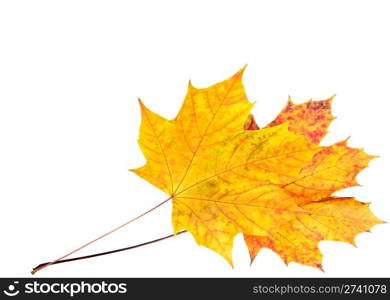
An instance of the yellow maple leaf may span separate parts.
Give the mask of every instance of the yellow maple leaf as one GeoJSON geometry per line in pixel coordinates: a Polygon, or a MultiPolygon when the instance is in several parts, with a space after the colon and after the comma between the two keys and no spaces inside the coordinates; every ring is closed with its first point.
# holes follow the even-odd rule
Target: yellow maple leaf
{"type": "Polygon", "coordinates": [[[146,159],[145,165],[132,171],[169,195],[167,199],[151,209],[53,261],[41,264],[32,270],[32,274],[54,264],[99,256],[134,248],[168,238],[173,235],[127,248],[69,259],[67,257],[135,221],[168,201],[172,200],[172,222],[175,235],[188,231],[192,234],[197,243],[217,252],[233,266],[232,251],[234,237],[239,233],[243,234],[252,262],[262,248],[268,248],[279,254],[285,263],[296,262],[322,269],[322,255],[317,246],[321,240],[332,240],[353,243],[356,235],[369,230],[374,225],[384,223],[372,214],[367,204],[350,197],[336,197],[332,194],[338,190],[357,185],[356,176],[374,157],[359,149],[349,147],[346,140],[327,147],[317,145],[327,133],[327,128],[334,118],[331,113],[331,104],[333,97],[320,101],[311,101],[301,104],[294,104],[290,99],[280,114],[264,128],[259,128],[250,112],[253,105],[247,99],[242,81],[244,68],[230,78],[207,88],[196,88],[190,83],[182,107],[174,119],[168,120],[150,110],[139,100],[142,116],[138,143],[146,159]]]}
{"type": "Polygon", "coordinates": [[[251,235],[267,235],[276,228],[300,215],[306,214],[305,210],[297,206],[295,197],[282,187],[299,179],[301,170],[311,162],[314,155],[323,148],[303,137],[288,130],[288,123],[259,130],[247,131],[243,127],[253,105],[247,99],[242,82],[243,69],[230,78],[207,88],[199,89],[189,84],[188,91],[181,109],[174,120],[168,120],[151,111],[140,101],[142,116],[139,144],[147,160],[143,167],[131,170],[171,196],[173,205],[172,220],[175,233],[184,229],[190,231],[198,243],[219,253],[232,265],[231,255],[234,236],[239,233],[251,235]]]}

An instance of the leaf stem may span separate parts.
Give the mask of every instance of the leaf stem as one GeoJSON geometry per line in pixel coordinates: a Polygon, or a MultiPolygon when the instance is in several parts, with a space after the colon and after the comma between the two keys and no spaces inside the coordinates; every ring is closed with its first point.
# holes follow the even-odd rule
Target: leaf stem
{"type": "Polygon", "coordinates": [[[40,264],[34,268],[33,268],[32,272],[33,274],[37,272],[40,269],[44,268],[48,264],[52,265],[57,264],[69,262],[86,259],[112,254],[124,251],[133,249],[151,244],[182,234],[187,232],[186,229],[175,234],[168,235],[157,239],[146,242],[139,244],[123,248],[93,254],[89,255],[83,256],[67,259],[58,260],[54,262],[47,262],[40,264]]]}
{"type": "Polygon", "coordinates": [[[66,254],[55,260],[45,264],[43,264],[33,269],[32,273],[33,275],[39,271],[51,265],[56,264],[60,261],[81,250],[95,242],[117,231],[131,223],[151,212],[161,206],[173,198],[172,197],[171,195],[170,197],[153,207],[145,212],[130,220],[117,227],[102,235],[89,242],[70,252],[66,254]]]}

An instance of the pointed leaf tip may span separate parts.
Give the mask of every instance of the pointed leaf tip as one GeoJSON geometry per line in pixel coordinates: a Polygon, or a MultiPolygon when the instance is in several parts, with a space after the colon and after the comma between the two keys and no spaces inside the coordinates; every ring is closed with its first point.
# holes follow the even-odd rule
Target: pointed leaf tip
{"type": "Polygon", "coordinates": [[[245,71],[247,67],[247,64],[245,64],[236,74],[236,76],[242,77],[242,76],[245,71]]]}

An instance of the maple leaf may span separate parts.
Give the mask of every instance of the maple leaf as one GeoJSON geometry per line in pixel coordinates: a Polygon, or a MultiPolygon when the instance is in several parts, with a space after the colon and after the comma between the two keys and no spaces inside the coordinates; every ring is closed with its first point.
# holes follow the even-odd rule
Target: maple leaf
{"type": "Polygon", "coordinates": [[[360,149],[350,148],[345,141],[326,147],[318,145],[327,132],[327,128],[334,118],[331,113],[331,104],[333,97],[320,101],[310,101],[298,105],[289,100],[282,112],[264,128],[259,128],[250,112],[253,105],[247,99],[242,82],[243,69],[230,78],[207,88],[197,89],[190,82],[183,105],[175,118],[168,120],[151,111],[140,101],[142,115],[139,144],[146,159],[146,165],[132,171],[168,194],[173,203],[172,220],[174,231],[188,230],[198,243],[219,253],[232,265],[232,248],[235,235],[243,233],[252,261],[261,248],[267,247],[278,253],[286,263],[292,261],[321,268],[321,254],[318,248],[319,241],[326,239],[353,242],[354,236],[382,222],[372,215],[367,205],[350,198],[332,197],[335,191],[358,184],[354,178],[374,157],[360,149]]]}
{"type": "Polygon", "coordinates": [[[349,147],[346,140],[324,147],[319,145],[334,117],[330,114],[333,97],[320,101],[309,101],[302,104],[294,104],[290,99],[280,114],[264,128],[259,128],[250,112],[253,105],[247,99],[242,81],[244,68],[230,78],[207,88],[196,88],[190,83],[182,106],[175,118],[168,120],[151,111],[139,100],[142,116],[138,143],[146,159],[145,165],[132,171],[169,195],[170,197],[147,211],[59,258],[39,265],[32,270],[32,274],[54,264],[100,256],[135,248],[168,238],[173,235],[130,247],[91,255],[68,259],[70,255],[115,232],[171,200],[174,235],[189,231],[198,243],[220,254],[233,266],[232,257],[233,238],[239,233],[243,233],[252,262],[262,248],[268,248],[279,254],[286,264],[295,262],[322,269],[322,255],[318,247],[319,242],[323,240],[343,241],[354,244],[355,235],[368,230],[373,226],[384,222],[374,216],[369,209],[367,203],[360,202],[351,197],[336,197],[332,193],[345,188],[357,185],[356,176],[375,156],[369,155],[362,150],[349,147]]]}
{"type": "Polygon", "coordinates": [[[147,161],[143,167],[131,170],[171,196],[173,205],[172,214],[172,221],[175,234],[184,228],[193,235],[198,244],[208,247],[221,255],[232,265],[232,250],[234,237],[239,233],[251,235],[268,235],[277,227],[308,212],[298,206],[294,197],[282,187],[299,179],[301,171],[322,148],[304,137],[290,131],[287,124],[251,131],[245,130],[243,126],[253,105],[247,99],[242,82],[243,69],[229,79],[206,88],[198,89],[189,83],[187,95],[179,112],[173,120],[168,120],[151,111],[140,101],[142,116],[140,131],[139,144],[147,161]]]}
{"type": "MultiPolygon", "coordinates": [[[[318,247],[319,241],[326,240],[344,241],[354,245],[354,239],[357,234],[368,231],[372,226],[383,223],[371,213],[367,203],[358,202],[352,198],[330,197],[334,192],[349,187],[358,185],[355,178],[358,173],[368,165],[369,161],[375,157],[367,154],[362,150],[349,147],[346,140],[330,146],[325,147],[314,155],[312,162],[301,170],[300,178],[282,187],[294,196],[298,205],[310,213],[305,216],[300,216],[280,226],[267,235],[259,236],[244,235],[252,262],[261,248],[268,248],[279,254],[286,264],[290,262],[296,262],[322,269],[322,255],[318,247]]],[[[286,106],[274,121],[267,125],[267,127],[278,125],[286,120],[289,120],[289,130],[304,136],[312,142],[319,143],[326,134],[328,126],[334,118],[331,114],[332,97],[326,100],[318,101],[309,101],[302,104],[296,105],[289,99],[286,106]]],[[[248,130],[255,130],[259,128],[253,117],[250,115],[244,126],[248,130]]]]}

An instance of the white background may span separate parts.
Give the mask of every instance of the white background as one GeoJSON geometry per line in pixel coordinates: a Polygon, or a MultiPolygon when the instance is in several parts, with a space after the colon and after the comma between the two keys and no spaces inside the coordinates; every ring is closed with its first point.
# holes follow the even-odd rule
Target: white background
{"type": "MultiPolygon", "coordinates": [[[[381,155],[357,177],[363,187],[350,188],[337,194],[355,196],[359,200],[372,202],[371,209],[380,218],[390,221],[389,177],[390,167],[388,132],[390,101],[389,85],[390,55],[389,33],[390,23],[388,1],[86,1],[0,1],[0,227],[1,235],[0,276],[28,276],[32,267],[44,261],[56,258],[150,208],[167,197],[163,193],[127,170],[143,165],[144,159],[137,145],[140,116],[137,97],[141,97],[148,107],[168,118],[173,118],[181,105],[190,78],[195,86],[204,87],[225,79],[247,64],[244,81],[249,99],[257,102],[253,112],[260,124],[266,124],[281,110],[289,95],[297,102],[328,97],[335,93],[334,113],[338,118],[332,125],[323,145],[327,145],[351,136],[350,146],[363,147],[370,154],[381,155]]],[[[49,267],[35,276],[255,276],[259,277],[312,276],[389,276],[389,225],[378,225],[369,233],[360,234],[356,240],[358,248],[339,242],[321,242],[325,272],[293,263],[286,267],[278,256],[269,250],[263,250],[251,268],[242,237],[238,236],[235,241],[233,270],[218,254],[197,245],[189,234],[135,250],[100,258],[49,267]]],[[[79,253],[85,254],[127,246],[172,233],[170,219],[171,203],[79,253]]]]}

